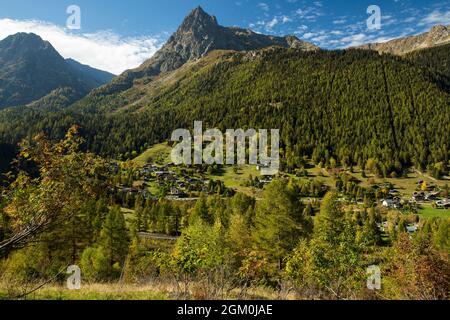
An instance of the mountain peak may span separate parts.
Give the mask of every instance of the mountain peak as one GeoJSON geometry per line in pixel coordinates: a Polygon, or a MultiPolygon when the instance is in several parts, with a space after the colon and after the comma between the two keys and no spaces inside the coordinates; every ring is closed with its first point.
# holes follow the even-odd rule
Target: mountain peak
{"type": "Polygon", "coordinates": [[[204,10],[201,6],[199,6],[197,7],[191,11],[191,14],[201,14],[210,16],[204,11],[204,10]]]}
{"type": "Polygon", "coordinates": [[[430,31],[431,33],[435,33],[446,32],[449,30],[450,26],[449,24],[449,26],[439,25],[435,25],[437,26],[433,26],[430,31]]]}
{"type": "Polygon", "coordinates": [[[35,39],[43,41],[41,37],[36,34],[32,33],[20,32],[17,33],[9,36],[6,38],[29,39],[35,39]]]}
{"type": "Polygon", "coordinates": [[[52,45],[48,41],[44,41],[41,37],[33,33],[21,33],[17,33],[9,36],[0,42],[0,63],[7,63],[4,61],[30,61],[38,57],[46,57],[46,59],[54,59],[60,63],[63,59],[52,45]]]}
{"type": "Polygon", "coordinates": [[[103,89],[102,94],[106,95],[114,92],[118,90],[125,90],[133,86],[134,80],[143,77],[151,78],[160,75],[161,73],[173,71],[179,68],[189,61],[194,61],[203,57],[212,51],[217,50],[248,51],[261,49],[273,46],[277,46],[287,48],[294,48],[307,51],[311,51],[320,50],[317,46],[300,40],[295,37],[281,37],[265,35],[256,33],[250,30],[236,27],[226,27],[219,25],[216,17],[208,14],[201,7],[197,7],[187,15],[178,29],[168,40],[161,49],[156,52],[152,57],[136,69],[127,71],[113,81],[111,85],[103,89]]]}
{"type": "Polygon", "coordinates": [[[47,95],[58,88],[70,88],[78,93],[78,97],[85,95],[92,89],[109,81],[105,74],[91,68],[84,66],[77,66],[74,61],[66,61],[48,41],[44,41],[40,36],[32,33],[18,33],[9,36],[0,42],[0,80],[1,84],[0,93],[0,110],[4,107],[11,107],[28,104],[47,95]],[[102,80],[106,77],[106,81],[102,80]]]}
{"type": "Polygon", "coordinates": [[[199,6],[189,13],[184,20],[179,29],[179,30],[183,31],[194,30],[204,28],[211,28],[218,27],[218,22],[215,16],[212,16],[206,13],[201,6],[199,6]]]}
{"type": "Polygon", "coordinates": [[[27,33],[21,32],[9,36],[0,42],[1,46],[11,48],[17,47],[40,48],[49,46],[50,44],[42,39],[41,37],[33,33],[27,33]]]}

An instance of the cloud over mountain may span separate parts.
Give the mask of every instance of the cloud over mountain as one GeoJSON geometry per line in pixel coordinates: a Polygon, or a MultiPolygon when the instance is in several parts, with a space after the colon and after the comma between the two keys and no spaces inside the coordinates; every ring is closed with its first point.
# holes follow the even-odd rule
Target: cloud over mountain
{"type": "Polygon", "coordinates": [[[102,70],[108,71],[115,74],[119,74],[128,69],[135,68],[154,54],[158,50],[160,41],[155,37],[121,37],[114,33],[106,31],[91,33],[74,32],[60,26],[41,21],[33,20],[22,20],[0,19],[0,41],[10,35],[20,32],[35,33],[51,43],[62,56],[66,58],[72,58],[80,62],[102,70]]]}

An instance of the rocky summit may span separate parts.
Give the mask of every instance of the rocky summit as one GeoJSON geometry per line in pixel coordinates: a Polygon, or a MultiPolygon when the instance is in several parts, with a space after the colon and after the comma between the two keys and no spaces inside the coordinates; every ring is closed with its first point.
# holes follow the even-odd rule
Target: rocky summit
{"type": "Polygon", "coordinates": [[[302,49],[306,51],[313,51],[321,49],[310,43],[301,40],[294,36],[279,37],[255,33],[251,30],[234,27],[224,27],[219,24],[217,18],[206,13],[201,7],[196,7],[184,20],[176,32],[171,36],[163,47],[151,58],[143,63],[139,68],[126,72],[121,76],[117,78],[109,88],[114,91],[117,89],[124,89],[131,86],[134,79],[145,77],[158,75],[162,72],[166,72],[175,70],[187,62],[201,58],[213,50],[227,50],[242,51],[255,50],[273,46],[302,49]]]}
{"type": "Polygon", "coordinates": [[[397,39],[393,40],[383,43],[376,43],[368,44],[358,47],[364,49],[369,49],[377,51],[381,53],[389,53],[397,55],[402,55],[417,50],[429,48],[448,43],[450,43],[450,26],[437,25],[432,28],[429,32],[424,33],[414,36],[410,36],[397,39]]]}

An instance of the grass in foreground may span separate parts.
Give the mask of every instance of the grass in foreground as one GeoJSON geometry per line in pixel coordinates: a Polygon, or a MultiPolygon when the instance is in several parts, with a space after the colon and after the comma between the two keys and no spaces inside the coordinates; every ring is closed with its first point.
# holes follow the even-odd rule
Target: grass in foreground
{"type": "MultiPolygon", "coordinates": [[[[52,285],[46,286],[28,295],[21,299],[32,300],[168,300],[168,295],[162,289],[152,286],[138,286],[114,284],[82,284],[82,288],[79,290],[69,290],[66,286],[60,285],[52,285]]],[[[11,297],[5,290],[0,288],[0,299],[7,299],[11,297]]]]}
{"type": "MultiPolygon", "coordinates": [[[[190,292],[188,296],[177,290],[173,283],[164,283],[143,285],[115,284],[110,283],[96,284],[82,284],[81,290],[70,290],[64,285],[49,284],[25,297],[18,298],[16,297],[24,292],[27,292],[34,287],[29,285],[21,290],[14,288],[14,294],[0,283],[0,300],[4,299],[21,300],[84,300],[88,301],[107,300],[171,300],[186,299],[201,300],[206,298],[205,294],[207,291],[204,284],[196,283],[191,283],[190,288],[190,292]]],[[[293,293],[283,293],[267,287],[252,287],[248,288],[236,288],[228,292],[227,296],[215,297],[227,300],[271,300],[282,299],[295,300],[300,298],[293,293]]]]}

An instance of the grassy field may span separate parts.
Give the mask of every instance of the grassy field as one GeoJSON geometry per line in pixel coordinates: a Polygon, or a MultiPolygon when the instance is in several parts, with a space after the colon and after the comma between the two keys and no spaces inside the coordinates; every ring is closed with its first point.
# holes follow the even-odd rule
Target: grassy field
{"type": "MultiPolygon", "coordinates": [[[[15,287],[5,286],[0,283],[0,300],[13,299],[30,300],[86,300],[90,301],[101,300],[168,300],[187,299],[173,281],[167,282],[162,281],[143,285],[134,285],[114,283],[90,284],[82,282],[80,290],[70,290],[63,284],[49,284],[32,293],[28,294],[23,298],[22,295],[31,291],[34,286],[30,285],[26,287],[15,287]]],[[[267,287],[255,287],[246,288],[245,294],[242,294],[242,288],[236,288],[219,298],[227,300],[266,300],[285,299],[289,300],[300,299],[293,293],[284,294],[281,296],[277,291],[267,287]]],[[[205,284],[192,282],[189,286],[190,295],[187,298],[195,300],[205,299],[205,284]]]]}
{"type": "Polygon", "coordinates": [[[432,207],[431,204],[424,204],[420,206],[422,207],[419,211],[420,216],[427,219],[434,218],[434,217],[441,218],[450,218],[450,210],[442,209],[437,209],[432,207]]]}
{"type": "Polygon", "coordinates": [[[256,166],[245,165],[238,168],[236,173],[234,167],[230,166],[224,167],[224,172],[220,175],[211,175],[210,177],[211,179],[223,181],[226,187],[231,188],[237,191],[257,198],[261,197],[262,190],[250,187],[243,186],[249,179],[251,175],[254,178],[260,176],[260,173],[256,170],[256,166]]]}
{"type": "MultiPolygon", "coordinates": [[[[168,296],[164,288],[160,288],[155,286],[138,286],[115,284],[82,284],[81,290],[69,290],[66,286],[60,285],[48,285],[26,296],[25,300],[167,300],[168,296]]],[[[14,292],[7,289],[0,289],[0,299],[6,299],[19,296],[28,291],[25,289],[21,293],[16,287],[14,292]]]]}
{"type": "Polygon", "coordinates": [[[133,161],[139,165],[144,165],[147,163],[157,162],[162,164],[166,164],[170,162],[170,154],[172,149],[171,148],[167,143],[162,143],[153,146],[134,159],[133,161]]]}
{"type": "MultiPolygon", "coordinates": [[[[391,183],[404,197],[410,197],[414,191],[416,191],[418,181],[422,180],[427,182],[427,184],[432,184],[443,188],[445,184],[450,184],[450,180],[437,180],[427,175],[416,172],[410,172],[407,176],[398,178],[379,178],[369,175],[365,178],[363,178],[361,169],[355,168],[351,174],[351,175],[360,181],[361,181],[360,185],[365,188],[370,187],[375,184],[391,183]]],[[[321,169],[317,167],[314,167],[307,170],[309,178],[315,178],[321,181],[326,185],[330,187],[334,187],[334,183],[332,175],[328,173],[325,169],[321,169]]]]}

